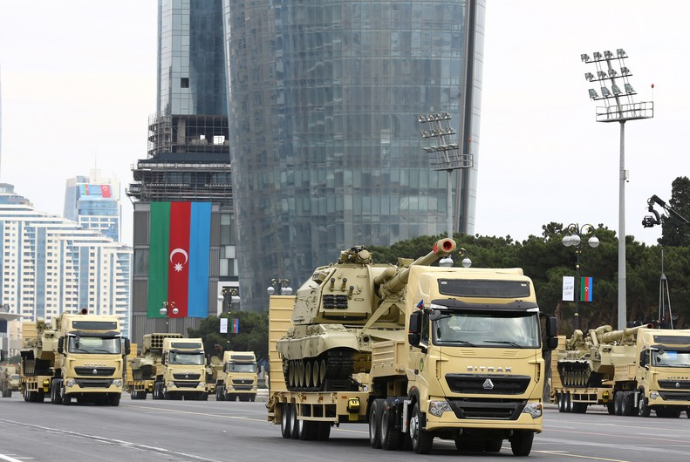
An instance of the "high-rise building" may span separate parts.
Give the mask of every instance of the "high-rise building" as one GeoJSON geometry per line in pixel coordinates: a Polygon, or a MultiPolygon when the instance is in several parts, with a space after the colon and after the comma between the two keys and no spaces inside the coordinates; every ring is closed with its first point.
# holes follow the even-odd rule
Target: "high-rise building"
{"type": "Polygon", "coordinates": [[[64,217],[69,220],[75,221],[83,227],[87,229],[95,230],[117,242],[121,242],[120,236],[121,222],[120,186],[119,180],[114,180],[101,178],[99,170],[93,170],[90,177],[80,176],[67,180],[65,194],[64,217]]]}
{"type": "Polygon", "coordinates": [[[480,92],[485,0],[441,0],[383,1],[339,0],[292,2],[223,0],[233,188],[238,232],[238,257],[243,310],[266,309],[266,289],[272,278],[289,278],[294,287],[305,281],[315,267],[336,260],[340,251],[357,244],[386,245],[417,236],[445,234],[447,227],[447,183],[452,180],[454,231],[472,234],[474,229],[480,110],[480,92]],[[446,112],[451,115],[461,153],[474,155],[474,167],[451,174],[430,169],[430,158],[421,148],[428,145],[420,135],[419,114],[446,112]]]}
{"type": "Polygon", "coordinates": [[[125,332],[129,330],[130,282],[131,248],[115,242],[95,231],[86,229],[65,218],[36,211],[27,200],[16,194],[11,186],[5,184],[0,192],[0,251],[3,257],[0,262],[0,287],[3,304],[7,304],[11,313],[21,315],[23,321],[34,321],[39,318],[50,319],[64,312],[78,312],[83,309],[95,314],[115,315],[121,318],[125,332]]]}
{"type": "MultiPolygon", "coordinates": [[[[203,307],[204,317],[230,308],[231,288],[237,289],[238,283],[235,255],[235,240],[231,183],[221,0],[185,1],[159,0],[158,35],[158,70],[157,113],[149,117],[149,138],[147,158],[139,161],[133,171],[134,180],[125,193],[134,201],[133,239],[134,253],[132,319],[133,341],[140,343],[143,334],[168,328],[185,334],[187,328],[196,326],[199,319],[185,316],[166,319],[166,315],[158,314],[158,307],[171,306],[172,301],[160,295],[158,301],[152,299],[161,291],[153,290],[156,283],[150,276],[154,266],[150,260],[152,234],[154,227],[156,210],[169,208],[165,203],[190,202],[195,210],[199,202],[211,202],[208,290],[208,303],[203,307]]],[[[199,313],[199,307],[185,307],[184,313],[199,313]]]]}

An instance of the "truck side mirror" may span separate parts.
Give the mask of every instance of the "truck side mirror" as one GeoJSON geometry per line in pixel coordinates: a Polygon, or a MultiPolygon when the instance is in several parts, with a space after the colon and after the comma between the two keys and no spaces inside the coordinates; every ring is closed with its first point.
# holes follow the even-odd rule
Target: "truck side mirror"
{"type": "Polygon", "coordinates": [[[131,352],[131,345],[130,340],[129,338],[125,338],[125,355],[129,355],[131,352]]]}
{"type": "Polygon", "coordinates": [[[640,358],[639,363],[640,367],[645,367],[647,363],[646,360],[646,352],[644,349],[640,354],[640,358]]]}
{"type": "Polygon", "coordinates": [[[58,340],[58,346],[57,350],[59,354],[62,354],[64,349],[64,337],[60,337],[58,340]]]}
{"type": "Polygon", "coordinates": [[[410,315],[409,323],[408,338],[409,344],[412,346],[418,347],[420,343],[421,337],[421,324],[423,312],[419,310],[410,315]]]}
{"type": "Polygon", "coordinates": [[[557,321],[555,317],[553,316],[548,316],[546,319],[546,333],[547,337],[553,337],[557,336],[557,321]]]}
{"type": "Polygon", "coordinates": [[[557,348],[558,344],[558,338],[554,337],[547,337],[546,342],[546,346],[548,350],[553,350],[557,348]]]}

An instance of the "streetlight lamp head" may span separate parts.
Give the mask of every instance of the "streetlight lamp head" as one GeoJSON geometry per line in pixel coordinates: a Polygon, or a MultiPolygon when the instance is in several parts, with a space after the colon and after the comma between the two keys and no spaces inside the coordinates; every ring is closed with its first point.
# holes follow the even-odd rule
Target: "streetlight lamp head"
{"type": "Polygon", "coordinates": [[[589,246],[593,248],[594,248],[598,247],[600,243],[599,239],[595,236],[592,236],[588,241],[589,246]]]}
{"type": "Polygon", "coordinates": [[[571,245],[571,235],[567,235],[562,238],[562,244],[566,247],[572,246],[571,245]]]}
{"type": "Polygon", "coordinates": [[[173,315],[177,315],[179,313],[179,309],[176,307],[175,307],[172,309],[172,313],[173,315]]]}
{"type": "Polygon", "coordinates": [[[571,241],[570,239],[571,244],[569,245],[574,246],[579,246],[581,242],[581,239],[579,235],[575,234],[571,236],[571,241]]]}
{"type": "Polygon", "coordinates": [[[161,309],[160,307],[159,313],[164,316],[166,315],[168,310],[167,309],[166,307],[162,307],[161,309]]]}
{"type": "Polygon", "coordinates": [[[448,268],[453,266],[454,263],[453,262],[452,258],[448,256],[449,257],[445,257],[440,260],[439,261],[439,266],[448,268]]]}
{"type": "Polygon", "coordinates": [[[273,286],[269,286],[267,289],[267,292],[269,296],[272,295],[274,295],[275,291],[275,288],[273,286]]]}
{"type": "Polygon", "coordinates": [[[464,268],[468,268],[470,267],[472,263],[470,259],[467,257],[465,257],[462,261],[462,265],[464,268]]]}

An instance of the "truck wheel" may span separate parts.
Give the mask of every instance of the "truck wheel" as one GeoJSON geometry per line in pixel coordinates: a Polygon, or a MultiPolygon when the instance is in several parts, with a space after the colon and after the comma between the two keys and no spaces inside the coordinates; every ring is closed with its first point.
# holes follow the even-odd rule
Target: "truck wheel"
{"type": "Polygon", "coordinates": [[[256,394],[252,394],[250,395],[249,396],[249,401],[251,402],[255,402],[256,396],[256,394]]]}
{"type": "Polygon", "coordinates": [[[495,438],[497,439],[491,439],[486,441],[485,446],[485,451],[487,452],[494,453],[498,453],[501,451],[502,447],[503,440],[499,438],[495,438]]]}
{"type": "Polygon", "coordinates": [[[53,380],[51,384],[51,389],[50,391],[51,395],[50,399],[52,404],[62,404],[62,398],[60,392],[60,385],[59,380],[53,380]]]}
{"type": "Polygon", "coordinates": [[[224,388],[223,386],[217,386],[216,389],[216,401],[225,401],[225,397],[224,388]]]}
{"type": "Polygon", "coordinates": [[[571,396],[570,392],[567,392],[565,398],[566,402],[565,403],[565,412],[571,413],[573,410],[572,396],[571,396]]]}
{"type": "Polygon", "coordinates": [[[380,399],[374,399],[371,404],[371,408],[369,414],[369,438],[371,447],[375,449],[381,449],[381,436],[380,432],[381,422],[381,407],[384,401],[380,399]]]}
{"type": "Polygon", "coordinates": [[[315,440],[317,436],[317,422],[313,421],[303,420],[299,420],[298,431],[299,439],[307,441],[315,440]]]}
{"type": "Polygon", "coordinates": [[[619,391],[615,393],[614,398],[614,411],[615,415],[620,416],[622,415],[622,409],[623,393],[619,391]]]}
{"type": "Polygon", "coordinates": [[[413,407],[412,418],[410,419],[409,428],[410,436],[412,443],[412,448],[415,453],[420,454],[429,454],[432,448],[434,436],[422,428],[422,416],[417,403],[413,407]]]}
{"type": "Polygon", "coordinates": [[[120,394],[111,395],[111,396],[109,400],[109,404],[112,406],[119,406],[121,396],[120,394]]]}
{"type": "Polygon", "coordinates": [[[326,441],[329,439],[332,425],[330,422],[318,422],[316,439],[319,441],[326,441]]]}
{"type": "Polygon", "coordinates": [[[283,437],[287,439],[291,437],[291,418],[290,413],[291,411],[289,403],[281,403],[282,410],[281,415],[281,433],[283,437]]]}
{"type": "Polygon", "coordinates": [[[297,404],[290,404],[291,410],[290,414],[291,418],[291,424],[290,422],[291,430],[291,436],[290,434],[291,439],[299,439],[299,422],[298,409],[297,404]]]}
{"type": "Polygon", "coordinates": [[[71,404],[72,398],[70,395],[67,395],[64,388],[62,388],[61,391],[61,396],[62,404],[66,406],[71,404]]]}
{"type": "Polygon", "coordinates": [[[395,428],[395,414],[385,401],[384,402],[381,413],[380,436],[382,449],[387,450],[399,450],[402,433],[395,428]]]}
{"type": "Polygon", "coordinates": [[[514,434],[510,440],[512,453],[516,456],[528,456],[531,451],[532,446],[534,437],[534,432],[530,431],[522,430],[517,430],[514,434]]]}
{"type": "Polygon", "coordinates": [[[633,414],[632,409],[632,405],[631,401],[632,397],[632,393],[624,392],[623,391],[621,399],[621,416],[630,416],[633,414]]]}

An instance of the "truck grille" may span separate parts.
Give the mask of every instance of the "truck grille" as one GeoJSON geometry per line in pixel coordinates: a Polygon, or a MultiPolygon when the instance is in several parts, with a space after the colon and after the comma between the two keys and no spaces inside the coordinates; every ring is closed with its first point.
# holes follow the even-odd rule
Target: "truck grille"
{"type": "Polygon", "coordinates": [[[517,420],[526,403],[525,401],[511,401],[505,400],[487,401],[472,399],[459,399],[457,400],[448,400],[450,405],[458,419],[476,419],[499,420],[517,420]]]}
{"type": "Polygon", "coordinates": [[[690,401],[690,392],[689,392],[659,391],[659,395],[666,401],[690,401]]]}
{"type": "Polygon", "coordinates": [[[233,379],[232,381],[233,385],[251,385],[253,384],[253,380],[251,379],[233,379]]]}
{"type": "Polygon", "coordinates": [[[477,394],[489,394],[516,395],[524,393],[529,385],[531,380],[529,376],[490,374],[492,375],[466,374],[446,374],[446,380],[449,387],[454,393],[477,394]]]}
{"type": "Polygon", "coordinates": [[[77,385],[81,388],[109,388],[113,382],[112,380],[92,379],[76,379],[77,385]]]}
{"type": "Polygon", "coordinates": [[[90,376],[101,377],[112,376],[115,372],[115,367],[75,367],[75,373],[80,376],[90,376]]]}
{"type": "Polygon", "coordinates": [[[690,381],[686,380],[659,380],[658,382],[660,387],[664,389],[675,390],[690,390],[690,381]]]}
{"type": "Polygon", "coordinates": [[[194,380],[199,381],[201,377],[201,374],[195,373],[174,373],[173,375],[173,379],[178,380],[194,380]]]}
{"type": "Polygon", "coordinates": [[[197,388],[198,384],[198,382],[186,382],[174,381],[174,385],[178,388],[197,388]]]}

